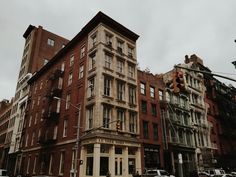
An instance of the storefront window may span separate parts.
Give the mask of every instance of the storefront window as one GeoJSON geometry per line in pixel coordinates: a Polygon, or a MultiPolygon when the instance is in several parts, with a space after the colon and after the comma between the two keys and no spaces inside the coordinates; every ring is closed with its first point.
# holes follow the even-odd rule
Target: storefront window
{"type": "Polygon", "coordinates": [[[109,171],[109,157],[100,157],[100,176],[105,176],[109,171]]]}
{"type": "Polygon", "coordinates": [[[93,157],[87,157],[86,170],[86,175],[91,176],[93,175],[93,157]]]}

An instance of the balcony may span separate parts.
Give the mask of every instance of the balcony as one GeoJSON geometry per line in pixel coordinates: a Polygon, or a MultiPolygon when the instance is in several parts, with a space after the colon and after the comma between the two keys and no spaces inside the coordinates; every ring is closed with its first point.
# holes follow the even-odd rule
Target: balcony
{"type": "Polygon", "coordinates": [[[52,136],[46,138],[45,136],[40,136],[38,142],[39,144],[44,145],[49,145],[53,144],[57,141],[56,138],[55,138],[52,136]]]}
{"type": "Polygon", "coordinates": [[[53,80],[57,79],[63,75],[64,71],[60,70],[61,69],[57,69],[50,75],[50,79],[53,80]]]}
{"type": "Polygon", "coordinates": [[[56,111],[50,111],[52,112],[47,111],[43,113],[42,118],[46,120],[58,121],[59,117],[60,117],[60,113],[56,111]]]}

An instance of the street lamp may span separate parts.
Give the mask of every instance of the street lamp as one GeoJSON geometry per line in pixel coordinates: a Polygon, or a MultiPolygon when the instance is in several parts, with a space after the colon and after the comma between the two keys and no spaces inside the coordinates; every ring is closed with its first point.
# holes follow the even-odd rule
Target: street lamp
{"type": "MultiPolygon", "coordinates": [[[[79,144],[80,138],[80,118],[81,118],[80,114],[81,108],[80,106],[78,107],[69,102],[69,104],[73,107],[78,110],[78,115],[77,130],[76,138],[75,147],[75,157],[73,173],[75,174],[75,177],[76,177],[78,173],[77,173],[78,157],[79,144]]],[[[65,99],[54,96],[53,98],[60,101],[61,100],[67,102],[65,99]]],[[[80,163],[81,165],[81,162],[80,163]]]]}

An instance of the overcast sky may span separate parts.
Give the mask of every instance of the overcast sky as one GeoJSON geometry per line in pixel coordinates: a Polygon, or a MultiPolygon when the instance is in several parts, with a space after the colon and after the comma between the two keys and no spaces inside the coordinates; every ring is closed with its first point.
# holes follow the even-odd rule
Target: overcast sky
{"type": "MultiPolygon", "coordinates": [[[[195,54],[203,59],[205,66],[208,66],[212,71],[228,73],[226,76],[236,79],[236,68],[230,63],[236,59],[236,44],[234,41],[236,38],[236,0],[62,0],[0,0],[0,63],[0,100],[5,98],[9,99],[14,96],[15,90],[24,44],[23,34],[30,23],[35,26],[41,25],[45,29],[62,36],[68,39],[72,39],[91,18],[99,11],[101,11],[139,35],[140,37],[137,42],[137,52],[139,65],[141,69],[149,68],[151,72],[157,74],[166,72],[173,68],[174,64],[183,63],[185,55],[195,54]]],[[[226,85],[231,82],[225,80],[226,85]]]]}

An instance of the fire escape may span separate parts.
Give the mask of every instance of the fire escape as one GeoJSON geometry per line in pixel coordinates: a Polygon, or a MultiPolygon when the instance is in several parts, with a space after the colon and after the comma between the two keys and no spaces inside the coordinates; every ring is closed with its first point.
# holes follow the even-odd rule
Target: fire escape
{"type": "Polygon", "coordinates": [[[57,141],[57,132],[58,127],[57,125],[59,120],[60,114],[60,101],[53,98],[54,97],[61,97],[62,93],[62,79],[63,71],[57,69],[49,75],[48,82],[45,91],[43,101],[43,105],[42,109],[43,111],[41,119],[42,119],[41,124],[41,134],[39,137],[38,143],[40,144],[41,148],[40,154],[39,155],[41,174],[45,174],[48,170],[49,167],[51,150],[54,148],[57,141]]]}

